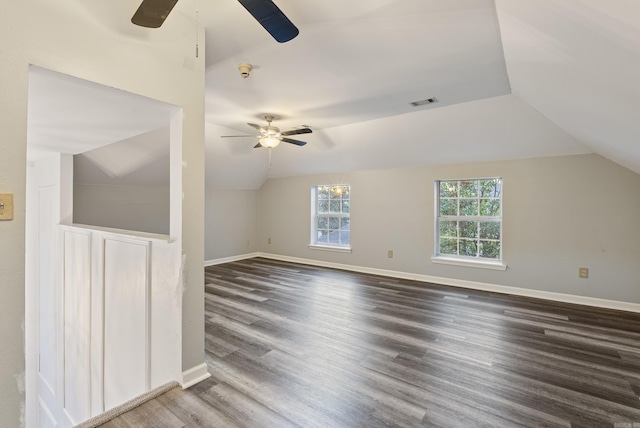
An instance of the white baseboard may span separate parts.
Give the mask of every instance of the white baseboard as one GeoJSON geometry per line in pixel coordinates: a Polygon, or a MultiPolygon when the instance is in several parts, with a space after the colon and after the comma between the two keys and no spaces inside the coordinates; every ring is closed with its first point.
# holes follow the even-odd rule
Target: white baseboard
{"type": "Polygon", "coordinates": [[[201,364],[183,372],[182,377],[181,385],[184,390],[200,382],[205,380],[211,376],[208,372],[206,362],[201,364]]]}
{"type": "Polygon", "coordinates": [[[277,260],[338,269],[382,276],[427,282],[470,289],[522,296],[582,305],[640,313],[640,304],[575,295],[515,287],[433,276],[389,270],[335,263],[267,253],[257,253],[255,257],[260,257],[277,260]]]}
{"type": "Polygon", "coordinates": [[[220,264],[243,260],[251,258],[257,257],[261,254],[257,252],[253,253],[249,253],[247,254],[228,257],[216,259],[205,261],[205,267],[210,266],[218,265],[220,264]]]}

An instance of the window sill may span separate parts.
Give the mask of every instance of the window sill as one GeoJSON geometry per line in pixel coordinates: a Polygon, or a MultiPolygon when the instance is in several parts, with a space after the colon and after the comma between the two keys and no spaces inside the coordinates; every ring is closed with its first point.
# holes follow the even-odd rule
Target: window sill
{"type": "Polygon", "coordinates": [[[351,247],[341,247],[325,245],[310,244],[307,248],[314,250],[328,251],[346,253],[351,253],[352,251],[351,247]]]}
{"type": "Polygon", "coordinates": [[[432,263],[438,264],[442,264],[458,266],[476,268],[494,270],[504,271],[507,269],[507,265],[499,261],[494,262],[488,261],[469,260],[461,259],[438,256],[436,257],[431,257],[432,263]]]}

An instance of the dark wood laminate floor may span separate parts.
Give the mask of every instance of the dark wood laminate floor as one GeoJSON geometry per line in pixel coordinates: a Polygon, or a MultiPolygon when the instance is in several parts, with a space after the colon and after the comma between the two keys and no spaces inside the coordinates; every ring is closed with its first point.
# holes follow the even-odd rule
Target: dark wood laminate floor
{"type": "Polygon", "coordinates": [[[187,391],[175,390],[103,426],[107,427],[454,427],[640,427],[640,315],[340,271],[257,258],[206,268],[206,357],[212,377],[187,391]]]}

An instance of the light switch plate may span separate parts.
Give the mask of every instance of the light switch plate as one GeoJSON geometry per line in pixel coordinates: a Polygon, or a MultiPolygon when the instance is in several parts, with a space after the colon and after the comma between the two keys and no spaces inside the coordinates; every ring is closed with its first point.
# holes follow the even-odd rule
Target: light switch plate
{"type": "Polygon", "coordinates": [[[13,220],[13,196],[12,192],[7,194],[0,194],[0,221],[7,220],[13,220]]]}

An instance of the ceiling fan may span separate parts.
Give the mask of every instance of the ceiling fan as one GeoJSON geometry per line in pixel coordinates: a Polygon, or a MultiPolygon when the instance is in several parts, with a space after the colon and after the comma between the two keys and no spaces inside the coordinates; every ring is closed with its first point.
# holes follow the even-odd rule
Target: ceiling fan
{"type": "MultiPolygon", "coordinates": [[[[245,8],[263,27],[268,32],[280,43],[286,42],[296,37],[300,33],[297,28],[271,0],[238,0],[245,8]]],[[[153,28],[159,28],[164,22],[178,0],[143,0],[136,12],[132,18],[131,22],[142,27],[153,28]]]]}
{"type": "MultiPolygon", "coordinates": [[[[267,148],[273,148],[279,145],[281,141],[299,146],[303,146],[307,144],[306,142],[289,138],[287,137],[293,135],[308,134],[313,133],[311,129],[307,127],[283,132],[281,132],[279,128],[271,125],[272,121],[277,118],[272,115],[265,115],[265,119],[267,122],[267,126],[262,126],[251,123],[246,123],[260,132],[257,136],[259,142],[254,148],[266,147],[267,148]]],[[[246,137],[255,137],[252,135],[234,135],[230,136],[221,136],[221,138],[246,137]]]]}

